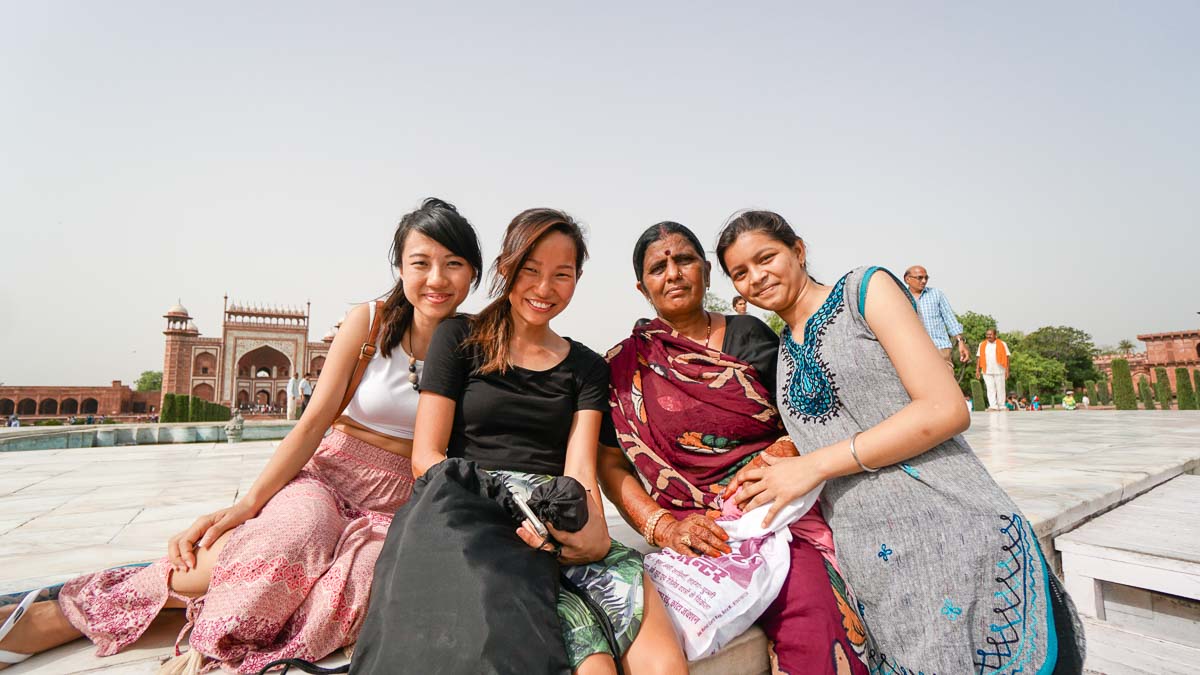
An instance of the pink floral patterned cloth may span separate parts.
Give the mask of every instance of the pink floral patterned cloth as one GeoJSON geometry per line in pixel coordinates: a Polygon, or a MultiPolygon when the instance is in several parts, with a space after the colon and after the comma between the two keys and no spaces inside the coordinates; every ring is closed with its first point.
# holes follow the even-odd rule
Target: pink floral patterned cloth
{"type": "MultiPolygon", "coordinates": [[[[206,656],[206,670],[220,666],[231,672],[255,673],[272,660],[297,657],[315,661],[356,640],[367,606],[374,567],[395,510],[410,498],[413,482],[410,460],[336,431],[327,436],[305,469],[269,501],[257,517],[236,528],[217,559],[207,595],[188,602],[187,617],[191,629],[190,646],[206,656]]],[[[117,568],[79,577],[64,585],[59,600],[67,619],[97,645],[97,656],[111,656],[138,639],[173,594],[168,587],[171,568],[165,558],[145,568],[117,568]]]]}

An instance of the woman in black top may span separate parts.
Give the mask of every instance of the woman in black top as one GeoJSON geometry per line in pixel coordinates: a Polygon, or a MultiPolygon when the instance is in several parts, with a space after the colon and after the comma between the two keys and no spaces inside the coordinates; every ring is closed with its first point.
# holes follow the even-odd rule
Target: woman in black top
{"type": "MultiPolygon", "coordinates": [[[[494,265],[493,302],[474,318],[461,317],[444,322],[435,334],[428,352],[413,446],[413,474],[420,476],[447,456],[464,458],[493,473],[501,473],[520,498],[558,474],[574,477],[589,491],[589,520],[581,531],[571,534],[547,527],[562,547],[563,572],[608,612],[626,670],[632,673],[686,672],[686,663],[661,600],[644,574],[639,553],[609,538],[596,481],[596,452],[601,419],[608,409],[608,369],[604,359],[580,343],[557,335],[548,323],[569,305],[587,253],[582,231],[568,215],[551,209],[530,209],[518,215],[507,228],[502,250],[494,265]]],[[[603,634],[582,600],[568,593],[559,593],[558,610],[569,657],[576,673],[614,673],[613,656],[603,634]]],[[[533,548],[554,549],[525,524],[516,534],[533,548]]]]}

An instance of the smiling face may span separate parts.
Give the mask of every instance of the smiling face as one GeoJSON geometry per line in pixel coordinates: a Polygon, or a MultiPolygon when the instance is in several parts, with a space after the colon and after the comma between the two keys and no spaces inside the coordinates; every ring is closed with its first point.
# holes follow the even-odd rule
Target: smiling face
{"type": "Polygon", "coordinates": [[[751,230],[742,234],[725,250],[723,260],[736,289],[748,302],[768,311],[778,312],[792,306],[809,280],[804,266],[805,252],[803,243],[798,242],[794,247],[790,247],[760,230],[751,230]]]}
{"type": "Polygon", "coordinates": [[[985,334],[985,337],[988,342],[994,342],[996,339],[996,331],[993,329],[988,329],[985,334]]]}
{"type": "Polygon", "coordinates": [[[644,256],[641,281],[636,286],[651,303],[659,315],[665,318],[676,317],[699,311],[702,307],[711,267],[700,255],[683,235],[672,233],[649,245],[644,256]]]}
{"type": "Polygon", "coordinates": [[[516,276],[508,296],[514,317],[534,326],[545,325],[568,306],[576,287],[578,276],[576,265],[577,253],[574,241],[567,235],[558,231],[551,231],[540,238],[520,268],[513,272],[516,276]]]}
{"type": "Polygon", "coordinates": [[[452,315],[469,294],[476,272],[464,258],[456,255],[443,245],[418,231],[411,231],[405,239],[398,272],[402,279],[405,296],[416,312],[439,321],[452,315]]]}

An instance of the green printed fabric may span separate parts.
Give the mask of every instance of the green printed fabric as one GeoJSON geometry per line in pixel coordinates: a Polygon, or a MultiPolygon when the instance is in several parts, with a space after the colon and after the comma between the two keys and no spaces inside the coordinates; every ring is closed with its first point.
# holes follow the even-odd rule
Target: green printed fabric
{"type": "MultiPolygon", "coordinates": [[[[644,611],[643,567],[642,554],[612,539],[610,552],[603,560],[584,565],[563,566],[562,572],[577,586],[589,595],[596,604],[604,609],[611,623],[621,655],[627,651],[640,629],[644,611]]],[[[588,657],[598,653],[613,654],[599,623],[587,605],[581,598],[564,589],[559,592],[557,607],[569,658],[574,670],[588,657]]],[[[491,471],[507,480],[509,488],[518,498],[527,499],[534,488],[552,480],[554,476],[508,471],[491,471]]]]}

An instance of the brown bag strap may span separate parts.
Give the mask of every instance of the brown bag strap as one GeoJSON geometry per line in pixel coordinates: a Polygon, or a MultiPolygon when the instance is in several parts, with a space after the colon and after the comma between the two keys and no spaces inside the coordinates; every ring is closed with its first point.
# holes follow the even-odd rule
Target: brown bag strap
{"type": "Polygon", "coordinates": [[[382,321],[383,301],[376,300],[374,304],[374,310],[367,340],[360,349],[360,353],[346,391],[334,419],[339,418],[354,396],[364,374],[367,366],[377,351],[377,343],[382,321]]]}

